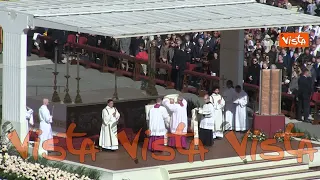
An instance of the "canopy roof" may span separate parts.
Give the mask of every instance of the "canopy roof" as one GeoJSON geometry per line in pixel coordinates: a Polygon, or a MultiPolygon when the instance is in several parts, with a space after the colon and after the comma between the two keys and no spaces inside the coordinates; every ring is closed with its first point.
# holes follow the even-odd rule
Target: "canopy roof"
{"type": "Polygon", "coordinates": [[[243,29],[271,27],[294,26],[320,24],[320,17],[302,14],[293,11],[270,6],[258,3],[254,0],[88,0],[84,1],[74,0],[21,0],[14,2],[0,2],[0,11],[14,11],[18,13],[23,13],[34,17],[34,26],[52,28],[114,37],[116,38],[141,36],[161,34],[212,31],[243,29]]]}

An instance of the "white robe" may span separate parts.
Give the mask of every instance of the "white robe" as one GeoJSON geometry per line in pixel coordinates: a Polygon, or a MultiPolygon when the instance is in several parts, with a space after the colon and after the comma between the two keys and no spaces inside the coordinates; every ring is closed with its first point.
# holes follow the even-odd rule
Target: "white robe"
{"type": "Polygon", "coordinates": [[[29,124],[32,125],[34,125],[33,114],[33,110],[29,108],[26,108],[26,121],[27,119],[26,128],[28,134],[29,130],[29,124]]]}
{"type": "Polygon", "coordinates": [[[219,94],[213,94],[210,96],[210,100],[213,105],[214,109],[214,128],[212,129],[213,131],[213,138],[214,138],[218,137],[223,138],[223,133],[225,128],[225,122],[223,116],[223,110],[225,105],[225,101],[223,97],[219,94]],[[221,102],[219,103],[218,101],[220,100],[221,102]]]}
{"type": "Polygon", "coordinates": [[[202,109],[198,113],[203,115],[201,120],[200,123],[200,128],[204,129],[213,130],[214,128],[214,114],[215,110],[213,105],[210,101],[210,103],[204,104],[202,109]]]}
{"type": "Polygon", "coordinates": [[[150,136],[165,136],[167,132],[166,123],[166,122],[169,117],[169,115],[166,108],[162,106],[158,107],[160,108],[154,108],[156,107],[151,108],[149,112],[149,119],[150,117],[149,124],[149,129],[151,132],[150,136]]]}
{"type": "Polygon", "coordinates": [[[172,119],[170,123],[170,131],[173,135],[174,134],[182,135],[187,133],[188,126],[187,107],[187,102],[184,98],[183,102],[182,100],[183,106],[179,105],[181,104],[170,104],[170,100],[168,99],[164,99],[162,104],[172,112],[172,119]],[[181,131],[183,132],[177,132],[178,125],[182,123],[184,124],[184,129],[181,131]]]}
{"type": "Polygon", "coordinates": [[[116,150],[118,149],[117,127],[117,121],[119,120],[120,116],[119,112],[118,111],[115,107],[110,108],[112,107],[107,106],[107,107],[103,109],[102,114],[102,118],[103,120],[100,133],[99,142],[99,146],[100,146],[105,149],[116,150]],[[114,117],[113,113],[116,112],[116,114],[114,117]]]}
{"type": "Polygon", "coordinates": [[[234,130],[234,117],[236,106],[233,102],[234,101],[236,97],[236,93],[234,89],[235,88],[228,88],[223,94],[223,96],[225,100],[225,113],[226,129],[224,130],[234,130]]]}
{"type": "Polygon", "coordinates": [[[47,154],[47,150],[53,150],[53,137],[51,125],[52,121],[52,117],[50,114],[50,112],[46,105],[42,105],[39,110],[39,111],[40,129],[42,133],[39,137],[40,139],[40,143],[39,152],[40,154],[45,153],[47,154]],[[50,145],[52,146],[48,149],[47,147],[45,151],[43,148],[43,143],[47,141],[49,144],[45,143],[48,145],[50,145]],[[49,141],[51,142],[48,142],[49,141]]]}
{"type": "Polygon", "coordinates": [[[238,131],[243,131],[248,130],[248,120],[247,111],[246,107],[248,102],[248,96],[246,92],[242,90],[240,93],[236,93],[236,98],[234,101],[235,106],[236,104],[235,119],[235,130],[238,131]]]}

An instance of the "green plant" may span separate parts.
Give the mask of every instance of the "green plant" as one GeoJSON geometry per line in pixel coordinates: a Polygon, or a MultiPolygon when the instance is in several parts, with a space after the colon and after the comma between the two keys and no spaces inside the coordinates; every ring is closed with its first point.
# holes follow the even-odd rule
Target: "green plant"
{"type": "Polygon", "coordinates": [[[264,132],[257,130],[256,130],[253,132],[250,131],[250,130],[245,134],[247,135],[249,140],[258,140],[260,142],[265,141],[267,138],[266,134],[264,132]]]}
{"type": "Polygon", "coordinates": [[[278,130],[274,136],[274,139],[276,139],[278,143],[279,142],[284,142],[285,138],[287,137],[291,138],[289,139],[292,140],[292,136],[290,135],[293,133],[288,133],[280,129],[281,130],[278,130]]]}

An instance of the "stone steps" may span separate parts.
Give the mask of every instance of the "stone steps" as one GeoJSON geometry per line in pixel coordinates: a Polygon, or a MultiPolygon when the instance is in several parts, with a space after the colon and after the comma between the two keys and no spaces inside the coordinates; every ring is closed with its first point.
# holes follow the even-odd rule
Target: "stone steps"
{"type": "Polygon", "coordinates": [[[210,160],[202,162],[187,163],[183,163],[172,165],[160,166],[168,171],[170,180],[210,180],[214,179],[223,180],[235,180],[239,179],[244,180],[251,180],[290,179],[294,180],[297,179],[309,179],[311,180],[320,179],[320,171],[316,171],[309,168],[309,163],[297,163],[296,157],[286,154],[285,158],[280,161],[274,161],[262,160],[258,155],[256,161],[252,161],[248,160],[246,164],[241,161],[239,157],[218,159],[214,160],[210,160]]]}

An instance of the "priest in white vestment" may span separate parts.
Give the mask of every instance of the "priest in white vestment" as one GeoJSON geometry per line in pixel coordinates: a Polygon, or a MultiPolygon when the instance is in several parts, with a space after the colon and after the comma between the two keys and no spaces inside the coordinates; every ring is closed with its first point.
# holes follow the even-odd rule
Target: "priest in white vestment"
{"type": "Polygon", "coordinates": [[[149,126],[150,134],[149,141],[148,150],[153,151],[163,151],[164,143],[164,136],[166,135],[167,131],[165,124],[167,119],[169,118],[169,115],[166,108],[163,106],[161,106],[162,100],[158,98],[155,105],[150,109],[149,114],[149,126]]]}
{"type": "Polygon", "coordinates": [[[249,129],[248,125],[248,121],[247,108],[246,108],[248,101],[248,96],[246,92],[242,90],[241,86],[237,85],[235,89],[236,91],[236,97],[234,101],[235,106],[236,104],[235,119],[235,130],[238,131],[245,131],[249,129]]]}
{"type": "Polygon", "coordinates": [[[29,124],[33,126],[34,125],[33,114],[33,110],[31,108],[27,107],[26,108],[26,121],[27,119],[26,129],[28,134],[30,129],[29,128],[29,124]]]}
{"type": "Polygon", "coordinates": [[[120,115],[118,111],[114,106],[114,104],[113,100],[109,99],[107,102],[107,106],[103,109],[102,114],[102,123],[99,140],[99,146],[106,150],[109,150],[114,151],[118,149],[117,127],[117,124],[120,117],[120,115]]]}
{"type": "Polygon", "coordinates": [[[49,110],[47,106],[49,105],[49,100],[47,99],[43,99],[43,105],[40,107],[39,111],[39,115],[40,125],[41,135],[39,136],[40,140],[40,143],[39,152],[41,156],[44,153],[48,154],[47,150],[49,150],[53,151],[53,137],[51,125],[53,116],[51,115],[49,110]],[[47,147],[44,148],[43,145],[44,142],[46,142],[47,147]]]}
{"type": "Polygon", "coordinates": [[[163,100],[163,104],[168,110],[172,112],[172,119],[170,123],[170,135],[168,145],[172,147],[185,148],[187,148],[187,139],[186,137],[188,125],[187,108],[187,101],[183,98],[180,95],[177,100],[177,103],[174,102],[174,99],[165,99],[163,100]],[[177,128],[179,127],[180,128],[183,126],[182,132],[179,132],[182,130],[177,128]],[[180,143],[176,141],[180,139],[180,143]]]}
{"type": "Polygon", "coordinates": [[[209,95],[205,95],[204,98],[204,100],[205,104],[204,104],[202,109],[199,109],[198,113],[203,115],[203,117],[201,119],[200,123],[199,138],[204,146],[212,146],[213,144],[213,140],[212,136],[214,127],[214,107],[212,103],[211,104],[209,95]]]}
{"type": "Polygon", "coordinates": [[[225,101],[223,97],[219,94],[219,88],[214,88],[213,91],[212,95],[210,96],[210,100],[214,107],[214,121],[213,136],[214,140],[216,138],[223,138],[225,123],[223,115],[224,105],[225,107],[225,101]]]}
{"type": "Polygon", "coordinates": [[[236,96],[236,93],[234,88],[233,87],[233,82],[230,80],[228,80],[226,84],[227,85],[227,89],[224,91],[223,96],[225,100],[225,119],[226,123],[225,130],[234,130],[234,117],[236,106],[233,102],[236,96]]]}

